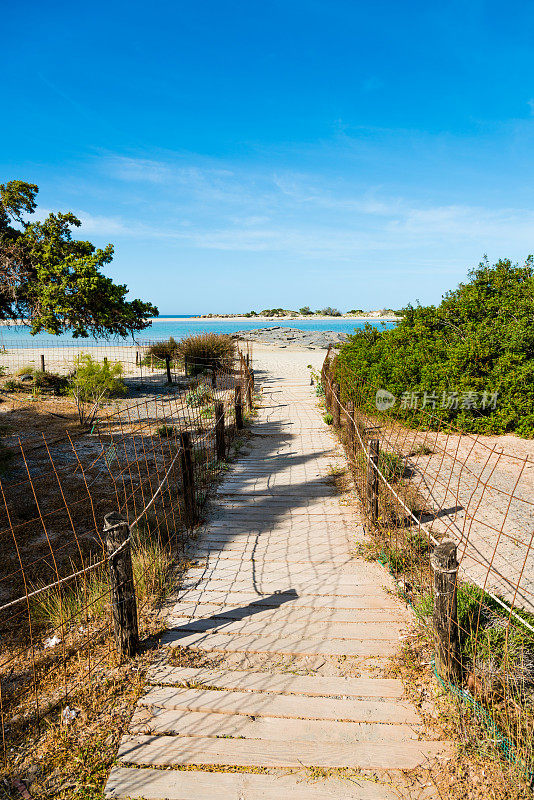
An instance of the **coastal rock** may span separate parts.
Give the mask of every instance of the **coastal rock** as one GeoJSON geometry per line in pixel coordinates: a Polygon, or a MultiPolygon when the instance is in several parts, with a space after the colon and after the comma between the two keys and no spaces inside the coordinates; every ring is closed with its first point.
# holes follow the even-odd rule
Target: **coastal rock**
{"type": "Polygon", "coordinates": [[[347,333],[329,330],[303,330],[279,326],[241,331],[234,334],[234,338],[266,343],[284,347],[288,345],[297,345],[313,349],[327,349],[331,345],[344,342],[348,337],[347,333]]]}

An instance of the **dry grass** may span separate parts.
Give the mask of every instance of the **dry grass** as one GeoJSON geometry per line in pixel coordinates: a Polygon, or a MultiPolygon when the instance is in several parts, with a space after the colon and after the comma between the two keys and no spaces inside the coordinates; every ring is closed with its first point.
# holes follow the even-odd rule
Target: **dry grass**
{"type": "Polygon", "coordinates": [[[531,790],[521,768],[505,760],[496,743],[490,739],[480,720],[438,684],[431,669],[432,648],[425,628],[417,628],[404,643],[401,652],[392,661],[385,675],[402,679],[407,697],[415,704],[424,722],[435,738],[449,739],[457,745],[449,760],[405,773],[406,781],[415,787],[432,786],[440,800],[527,800],[532,797],[531,790]]]}

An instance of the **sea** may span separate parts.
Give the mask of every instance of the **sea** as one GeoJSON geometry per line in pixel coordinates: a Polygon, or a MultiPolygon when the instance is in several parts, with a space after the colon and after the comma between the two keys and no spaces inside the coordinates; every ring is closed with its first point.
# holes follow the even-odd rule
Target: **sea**
{"type": "MultiPolygon", "coordinates": [[[[339,318],[323,319],[267,320],[260,318],[220,319],[203,319],[190,315],[174,315],[161,315],[147,328],[136,335],[134,341],[131,337],[125,338],[115,337],[111,339],[74,339],[68,332],[60,335],[40,334],[32,337],[27,326],[19,325],[15,326],[7,325],[0,326],[0,347],[33,346],[41,345],[47,347],[62,344],[74,344],[86,347],[112,343],[116,345],[128,345],[136,341],[140,343],[149,340],[157,340],[168,339],[171,335],[177,340],[190,335],[208,331],[229,334],[239,331],[254,330],[260,328],[287,327],[308,331],[320,331],[329,330],[346,333],[352,333],[357,329],[363,329],[366,321],[339,318]]],[[[382,328],[392,328],[396,323],[392,321],[383,321],[376,319],[369,319],[369,324],[382,328]]]]}

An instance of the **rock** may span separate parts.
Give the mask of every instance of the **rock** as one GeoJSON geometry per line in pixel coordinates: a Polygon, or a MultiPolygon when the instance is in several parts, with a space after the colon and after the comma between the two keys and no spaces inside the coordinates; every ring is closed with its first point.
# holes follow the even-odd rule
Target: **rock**
{"type": "Polygon", "coordinates": [[[349,337],[347,333],[336,331],[313,331],[288,328],[284,328],[280,326],[275,326],[271,328],[256,329],[248,331],[240,331],[233,335],[235,338],[267,343],[285,347],[289,344],[294,344],[303,346],[309,349],[327,349],[330,345],[343,342],[349,337]]]}

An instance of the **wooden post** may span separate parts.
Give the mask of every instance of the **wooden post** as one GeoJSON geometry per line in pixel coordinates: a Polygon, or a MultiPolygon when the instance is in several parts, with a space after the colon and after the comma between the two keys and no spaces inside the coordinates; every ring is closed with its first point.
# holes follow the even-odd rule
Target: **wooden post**
{"type": "Polygon", "coordinates": [[[332,382],[332,408],[333,424],[336,428],[340,428],[340,387],[338,382],[332,382]]]}
{"type": "Polygon", "coordinates": [[[242,397],[242,387],[239,383],[235,388],[235,417],[236,429],[239,430],[243,429],[242,397]]]}
{"type": "Polygon", "coordinates": [[[332,410],[332,386],[328,372],[326,372],[325,375],[324,389],[325,395],[325,401],[326,409],[331,412],[332,410]]]}
{"type": "Polygon", "coordinates": [[[376,524],[378,517],[379,478],[378,473],[374,466],[378,467],[379,459],[379,439],[371,439],[369,443],[369,450],[370,462],[368,463],[367,476],[368,495],[370,512],[372,523],[376,524]]]}
{"type": "Polygon", "coordinates": [[[41,354],[40,357],[41,371],[44,372],[45,372],[45,358],[44,354],[41,354]]]}
{"type": "Polygon", "coordinates": [[[139,364],[139,353],[140,352],[136,351],[136,366],[140,365],[139,364]]]}
{"type": "Polygon", "coordinates": [[[443,680],[457,682],[461,681],[461,666],[459,632],[457,614],[457,574],[458,570],[457,547],[455,542],[447,540],[436,546],[430,559],[434,577],[434,605],[433,620],[435,644],[435,660],[436,670],[443,680]]]}
{"type": "Polygon", "coordinates": [[[211,372],[211,384],[212,388],[217,388],[217,376],[216,367],[212,365],[211,372]]]}
{"type": "Polygon", "coordinates": [[[194,485],[194,473],[192,459],[191,434],[186,431],[180,431],[181,462],[182,478],[184,496],[186,522],[188,526],[192,526],[196,520],[195,486],[194,485]]]}
{"type": "Polygon", "coordinates": [[[219,401],[215,403],[215,427],[216,449],[217,461],[223,461],[226,455],[225,432],[224,403],[219,401]]]}
{"type": "Polygon", "coordinates": [[[346,414],[347,436],[347,440],[349,452],[352,452],[354,449],[355,431],[354,414],[354,405],[353,401],[347,401],[346,406],[346,414]]]}
{"type": "Polygon", "coordinates": [[[253,397],[252,390],[253,386],[251,376],[249,371],[247,367],[247,407],[249,412],[251,412],[253,408],[253,397]]]}
{"type": "Polygon", "coordinates": [[[106,515],[104,519],[104,532],[108,559],[111,589],[112,613],[116,646],[121,658],[128,658],[134,656],[138,648],[139,641],[136,600],[132,566],[129,525],[119,512],[113,512],[106,515]]]}

